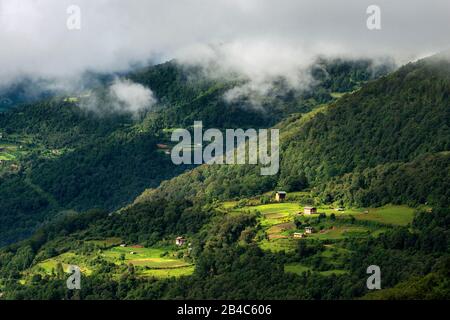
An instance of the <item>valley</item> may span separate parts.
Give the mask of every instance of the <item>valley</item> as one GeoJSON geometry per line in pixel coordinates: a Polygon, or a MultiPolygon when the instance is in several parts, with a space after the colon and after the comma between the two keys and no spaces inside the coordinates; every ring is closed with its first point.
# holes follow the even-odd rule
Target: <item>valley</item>
{"type": "Polygon", "coordinates": [[[370,299],[373,295],[365,285],[367,265],[378,265],[383,271],[383,289],[375,295],[379,299],[399,299],[416,295],[422,285],[432,298],[448,298],[448,241],[450,196],[448,138],[450,62],[432,56],[373,79],[367,76],[365,63],[334,61],[328,65],[331,77],[316,86],[312,92],[286,92],[283,87],[276,95],[263,98],[264,112],[223,102],[222,95],[244,79],[198,81],[198,70],[185,69],[172,62],[141,70],[129,75],[131,79],[152,88],[159,101],[155,109],[136,117],[129,114],[112,114],[100,117],[83,109],[79,101],[56,98],[21,107],[0,115],[0,124],[7,140],[3,140],[0,221],[0,291],[5,299],[239,299],[370,299]],[[202,121],[204,126],[223,130],[227,128],[278,128],[280,132],[280,172],[271,176],[260,176],[261,165],[219,165],[175,166],[167,153],[173,145],[168,139],[175,128],[184,127],[191,131],[193,121],[202,121]],[[83,289],[76,292],[67,291],[64,286],[68,265],[79,265],[83,276],[83,289]],[[435,286],[416,279],[431,279],[445,285],[435,286]],[[8,171],[11,165],[17,163],[17,171],[8,171]]]}

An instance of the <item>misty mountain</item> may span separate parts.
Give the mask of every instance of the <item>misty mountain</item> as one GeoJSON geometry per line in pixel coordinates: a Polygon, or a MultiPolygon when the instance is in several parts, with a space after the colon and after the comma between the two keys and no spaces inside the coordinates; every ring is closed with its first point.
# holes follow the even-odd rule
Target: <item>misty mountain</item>
{"type": "Polygon", "coordinates": [[[449,60],[436,56],[403,66],[397,71],[365,85],[359,90],[308,114],[295,114],[275,126],[281,130],[281,163],[279,175],[266,177],[259,176],[259,167],[238,165],[234,166],[205,165],[163,184],[156,190],[150,190],[141,196],[140,200],[168,195],[176,199],[228,199],[252,196],[277,188],[289,191],[301,190],[307,188],[317,188],[317,196],[328,202],[334,201],[349,205],[380,205],[401,200],[417,204],[430,203],[448,205],[448,175],[438,174],[443,171],[448,172],[449,159],[448,155],[450,136],[449,112],[450,64],[449,60]],[[415,175],[420,178],[423,188],[417,185],[415,175]],[[424,174],[424,160],[429,166],[424,174]],[[380,181],[374,191],[375,179],[380,181]],[[351,198],[348,191],[351,183],[351,198]],[[327,190],[322,193],[318,190],[327,190]]]}
{"type": "Polygon", "coordinates": [[[206,127],[229,128],[268,127],[295,112],[308,112],[323,103],[333,101],[335,96],[347,91],[356,90],[364,83],[387,72],[392,66],[375,65],[369,60],[329,60],[319,59],[311,71],[315,78],[314,85],[307,91],[288,88],[281,79],[275,81],[270,95],[261,97],[259,107],[255,108],[245,97],[231,103],[224,100],[225,93],[249,80],[239,75],[222,78],[210,78],[201,67],[184,66],[174,61],[129,72],[122,76],[125,90],[139,86],[139,90],[150,89],[156,103],[151,107],[136,111],[125,109],[119,112],[110,91],[119,75],[98,75],[86,74],[86,84],[77,87],[84,89],[53,96],[31,103],[23,103],[0,115],[0,125],[5,157],[0,166],[2,206],[0,210],[1,230],[1,243],[6,243],[28,236],[38,225],[70,210],[83,211],[91,208],[116,209],[127,204],[147,188],[157,187],[161,181],[169,179],[181,173],[190,167],[173,165],[165,150],[158,149],[157,144],[170,145],[170,133],[173,128],[189,128],[196,121],[202,121],[206,127]]]}
{"type": "Polygon", "coordinates": [[[113,81],[115,77],[122,75],[122,73],[101,73],[86,71],[79,76],[72,78],[37,78],[25,76],[16,79],[0,86],[0,113],[22,104],[27,104],[34,103],[57,96],[62,96],[72,94],[80,94],[84,91],[103,86],[113,81]]]}
{"type": "MultiPolygon", "coordinates": [[[[295,103],[303,112],[286,113],[275,126],[281,130],[281,165],[279,175],[261,177],[258,165],[202,165],[195,168],[179,168],[176,173],[164,158],[165,153],[150,146],[167,139],[167,132],[160,129],[179,124],[192,113],[209,123],[228,126],[230,118],[209,118],[209,112],[221,104],[216,91],[218,83],[202,88],[194,85],[170,63],[145,70],[144,74],[152,73],[152,77],[135,76],[135,82],[150,84],[160,103],[155,109],[137,119],[125,114],[98,116],[81,108],[76,102],[52,100],[20,108],[0,118],[9,138],[17,135],[36,136],[33,152],[21,161],[19,172],[3,172],[2,187],[2,228],[4,243],[29,235],[42,220],[52,219],[26,240],[0,250],[0,265],[8,297],[18,298],[37,297],[48,299],[75,298],[61,286],[63,275],[61,259],[76,257],[77,262],[95,270],[83,280],[85,286],[79,294],[82,299],[215,298],[329,299],[422,297],[422,290],[435,299],[448,297],[448,232],[449,166],[449,114],[450,62],[437,56],[406,65],[385,76],[352,87],[352,91],[324,104],[317,101],[311,108],[295,103]],[[262,213],[250,209],[260,204],[292,206],[299,201],[349,209],[356,207],[375,207],[386,204],[407,204],[418,209],[409,222],[393,225],[376,221],[358,220],[353,215],[319,214],[314,217],[302,217],[296,212],[293,227],[298,229],[310,225],[317,227],[319,237],[340,227],[364,229],[355,235],[336,238],[298,240],[287,238],[294,246],[288,250],[272,250],[260,246],[268,241],[262,213]],[[173,239],[181,234],[189,238],[190,244],[184,252],[182,246],[171,259],[183,258],[196,268],[187,276],[167,278],[141,277],[142,273],[154,272],[154,268],[124,263],[125,253],[112,262],[103,254],[123,250],[145,250],[173,246],[173,239]],[[383,269],[383,290],[371,295],[365,286],[366,268],[375,260],[383,269]],[[64,110],[60,117],[70,130],[35,121],[43,111],[42,120],[58,116],[58,110],[64,110]],[[271,203],[270,195],[281,188],[295,197],[286,203],[271,203]],[[286,273],[286,266],[300,264],[310,269],[299,274],[286,273]],[[43,158],[47,145],[65,150],[61,155],[43,158]],[[41,267],[49,261],[60,261],[49,275],[41,267]],[[196,107],[197,98],[209,101],[206,113],[196,107]],[[148,189],[130,203],[146,184],[142,178],[153,179],[148,189]],[[17,280],[32,274],[31,284],[20,285],[17,280]],[[73,212],[57,213],[74,208],[78,210],[91,209],[81,214],[73,212]],[[172,119],[173,109],[185,116],[172,119]],[[107,210],[92,209],[99,201],[107,210]],[[172,79],[164,85],[158,86],[158,80],[172,79]],[[91,129],[85,136],[80,128],[91,129]],[[140,164],[152,167],[147,172],[140,164]],[[18,129],[7,126],[14,123],[18,129]]],[[[254,118],[236,119],[235,125],[251,124],[254,118]]],[[[256,116],[261,110],[247,109],[256,116]]],[[[157,255],[161,259],[168,255],[167,251],[157,255]]],[[[260,119],[264,123],[264,112],[260,119]]]]}

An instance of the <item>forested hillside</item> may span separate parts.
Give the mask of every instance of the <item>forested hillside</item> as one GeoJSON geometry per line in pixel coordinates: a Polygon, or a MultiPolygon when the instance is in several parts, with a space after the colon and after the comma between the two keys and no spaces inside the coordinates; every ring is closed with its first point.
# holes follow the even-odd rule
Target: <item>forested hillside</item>
{"type": "MultiPolygon", "coordinates": [[[[6,299],[363,299],[416,299],[449,299],[449,201],[449,125],[450,61],[433,57],[403,67],[393,73],[370,82],[335,100],[290,114],[275,125],[281,132],[281,172],[274,176],[260,176],[258,166],[242,165],[202,165],[161,183],[160,187],[147,189],[134,202],[116,210],[90,210],[82,214],[68,213],[41,228],[30,238],[0,250],[0,287],[6,299]],[[73,264],[80,266],[83,274],[83,288],[75,292],[66,289],[64,268],[73,264]],[[374,264],[382,269],[382,290],[370,293],[366,285],[367,267],[374,264]],[[287,198],[280,202],[274,200],[274,191],[282,188],[288,192],[287,198]],[[316,206],[317,213],[305,213],[310,206],[316,206]]],[[[31,161],[30,175],[22,180],[16,174],[8,179],[9,189],[25,182],[39,194],[38,182],[51,196],[46,203],[32,203],[28,206],[52,205],[52,201],[74,207],[82,203],[92,204],[98,196],[108,203],[107,195],[92,188],[88,194],[54,186],[65,185],[66,179],[85,186],[94,185],[89,176],[109,172],[100,170],[107,163],[121,164],[114,144],[124,140],[139,149],[139,137],[145,137],[141,143],[164,138],[164,131],[159,131],[161,121],[170,121],[171,107],[160,105],[160,112],[149,114],[138,123],[114,131],[108,136],[122,139],[103,140],[102,151],[108,144],[113,152],[97,153],[106,162],[89,160],[90,143],[77,148],[83,156],[66,154],[56,159],[67,159],[68,169],[53,167],[46,161],[31,161]],[[86,159],[95,170],[79,167],[80,176],[63,174],[86,159]],[[56,171],[61,180],[45,179],[56,171]],[[38,172],[31,170],[38,165],[38,172]]],[[[156,92],[166,92],[168,104],[173,104],[179,113],[208,116],[184,101],[201,95],[201,99],[212,94],[199,89],[182,91],[182,101],[172,102],[176,95],[163,85],[159,89],[153,84],[156,92]]],[[[173,74],[173,64],[160,66],[161,74],[151,69],[146,71],[171,79],[178,86],[189,81],[173,74]]],[[[185,118],[175,118],[175,123],[164,122],[164,127],[169,128],[185,118]]],[[[239,125],[249,124],[255,119],[243,117],[239,125]]],[[[115,187],[120,185],[106,179],[101,184],[115,187]]],[[[136,175],[131,161],[126,171],[136,175]]],[[[221,128],[221,123],[209,119],[221,128]]]]}
{"type": "Polygon", "coordinates": [[[102,99],[113,76],[104,75],[84,92],[78,92],[71,96],[50,97],[38,102],[24,104],[0,114],[0,204],[0,246],[26,237],[40,224],[70,210],[83,211],[91,208],[116,209],[130,202],[145,189],[157,187],[161,181],[169,179],[189,168],[185,166],[174,166],[165,150],[157,149],[157,144],[169,144],[170,131],[179,127],[191,127],[194,121],[203,121],[205,126],[220,128],[268,127],[292,113],[309,111],[321,103],[332,101],[334,93],[355,90],[365,82],[386,73],[390,69],[390,65],[375,65],[369,60],[348,61],[320,59],[312,72],[316,80],[309,91],[286,88],[282,82],[274,85],[273,95],[262,100],[262,108],[255,108],[244,101],[227,104],[223,97],[226,91],[249,80],[237,75],[227,78],[212,79],[207,76],[201,68],[184,66],[173,61],[131,72],[123,76],[152,90],[158,102],[149,110],[143,110],[138,114],[112,112],[109,100],[102,99]]]}
{"type": "Polygon", "coordinates": [[[190,198],[227,199],[235,197],[256,195],[277,188],[289,191],[301,190],[307,188],[317,188],[318,196],[325,202],[342,202],[349,205],[382,205],[390,202],[418,204],[426,203],[448,205],[448,195],[449,175],[442,172],[449,173],[450,127],[450,64],[448,60],[436,57],[409,64],[391,74],[368,84],[355,93],[346,95],[337,101],[308,114],[293,116],[277,125],[281,132],[281,163],[279,176],[261,177],[258,168],[251,166],[203,166],[163,184],[159,189],[146,192],[139,199],[157,197],[159,193],[177,198],[190,198]]]}

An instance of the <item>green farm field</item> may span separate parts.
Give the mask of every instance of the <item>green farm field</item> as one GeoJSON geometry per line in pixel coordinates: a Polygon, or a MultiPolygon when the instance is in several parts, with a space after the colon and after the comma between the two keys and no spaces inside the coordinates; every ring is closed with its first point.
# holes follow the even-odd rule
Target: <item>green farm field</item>
{"type": "Polygon", "coordinates": [[[287,215],[290,214],[294,214],[300,212],[301,208],[299,204],[295,203],[287,202],[283,202],[285,203],[277,203],[267,204],[255,206],[251,206],[245,207],[238,210],[255,210],[261,212],[261,214],[265,215],[272,214],[283,214],[287,215]]]}
{"type": "Polygon", "coordinates": [[[75,265],[79,266],[82,273],[89,277],[97,268],[98,258],[118,266],[113,273],[114,278],[120,275],[127,266],[133,265],[135,269],[136,275],[144,277],[164,278],[186,276],[194,272],[194,265],[176,257],[177,252],[170,248],[146,248],[138,246],[122,247],[117,245],[121,243],[121,238],[108,238],[101,240],[93,240],[85,241],[89,244],[93,244],[100,248],[105,248],[99,250],[95,253],[83,254],[71,251],[67,252],[40,262],[23,273],[23,283],[29,282],[32,276],[36,274],[51,276],[55,274],[59,262],[66,273],[70,265],[75,265]]]}
{"type": "Polygon", "coordinates": [[[86,260],[82,256],[77,254],[73,252],[67,252],[52,258],[43,261],[39,263],[32,268],[30,273],[33,274],[37,273],[40,274],[49,275],[55,272],[58,263],[62,264],[64,271],[68,272],[67,271],[70,265],[76,265],[80,268],[81,272],[87,275],[92,274],[93,269],[87,265],[86,260]]]}
{"type": "Polygon", "coordinates": [[[131,264],[136,267],[138,267],[138,274],[143,276],[166,277],[178,276],[191,274],[195,268],[191,264],[181,259],[174,257],[175,253],[169,248],[152,248],[128,247],[123,247],[117,246],[102,252],[102,256],[108,261],[118,265],[127,264],[131,264]]]}
{"type": "Polygon", "coordinates": [[[139,275],[150,277],[160,278],[164,278],[179,277],[192,275],[194,271],[195,267],[191,265],[180,267],[176,268],[156,269],[150,269],[144,270],[139,273],[139,275]]]}
{"type": "MultiPolygon", "coordinates": [[[[338,209],[328,205],[322,205],[316,206],[318,214],[307,215],[301,214],[306,205],[296,202],[288,202],[264,204],[255,206],[249,205],[237,208],[238,201],[230,201],[222,203],[222,208],[232,214],[236,212],[254,211],[258,211],[261,215],[259,219],[259,223],[265,234],[265,239],[258,241],[258,245],[264,250],[275,252],[285,251],[289,252],[294,250],[298,241],[303,241],[303,239],[293,239],[293,232],[304,232],[304,226],[318,218],[320,214],[325,214],[329,219],[332,214],[337,218],[334,221],[327,219],[320,224],[320,229],[315,227],[315,233],[307,235],[306,239],[310,240],[329,241],[338,241],[348,238],[373,236],[376,237],[390,228],[397,226],[405,226],[413,220],[415,210],[405,205],[388,205],[377,208],[344,208],[337,210],[338,209]],[[302,226],[298,229],[294,223],[297,219],[302,222],[302,226]],[[361,222],[368,221],[378,223],[374,225],[366,225],[361,222]],[[352,223],[348,220],[350,216],[354,217],[356,222],[352,223]]],[[[291,197],[305,196],[305,193],[292,193],[291,197]]]]}
{"type": "Polygon", "coordinates": [[[404,226],[413,221],[414,215],[415,210],[407,206],[393,205],[388,205],[378,208],[367,208],[368,213],[360,215],[355,215],[355,219],[373,221],[385,224],[404,226]]]}
{"type": "Polygon", "coordinates": [[[328,240],[335,240],[353,237],[357,237],[366,235],[370,233],[370,229],[360,226],[347,226],[343,226],[333,227],[332,229],[324,230],[314,233],[307,237],[311,239],[328,240]]]}

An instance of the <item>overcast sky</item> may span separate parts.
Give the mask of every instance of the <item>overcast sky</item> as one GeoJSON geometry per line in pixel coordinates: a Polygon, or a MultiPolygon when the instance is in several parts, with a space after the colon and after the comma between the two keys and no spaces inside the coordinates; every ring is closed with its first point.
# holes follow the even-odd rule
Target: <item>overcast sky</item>
{"type": "Polygon", "coordinates": [[[254,77],[283,73],[293,68],[305,65],[316,54],[367,56],[390,55],[403,62],[449,48],[450,14],[450,0],[213,0],[0,0],[0,82],[9,81],[22,74],[38,76],[69,76],[88,69],[99,71],[125,70],[130,64],[149,61],[158,62],[174,58],[191,63],[217,60],[224,65],[239,69],[254,77]],[[381,30],[368,30],[366,9],[371,3],[381,7],[381,30]],[[67,29],[67,8],[71,5],[77,5],[81,10],[81,30],[71,30],[67,29]]]}

